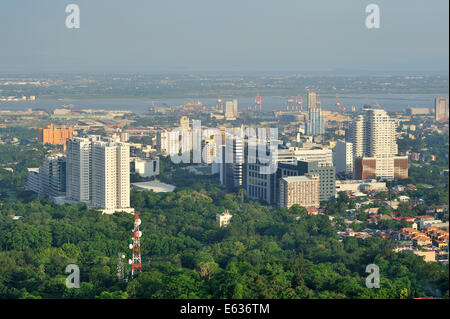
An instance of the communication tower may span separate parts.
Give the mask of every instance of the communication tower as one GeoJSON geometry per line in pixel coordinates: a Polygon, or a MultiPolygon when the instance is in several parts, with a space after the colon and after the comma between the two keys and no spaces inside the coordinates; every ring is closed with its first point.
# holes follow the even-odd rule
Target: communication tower
{"type": "Polygon", "coordinates": [[[131,275],[132,279],[134,275],[142,270],[141,258],[140,239],[142,235],[142,233],[139,229],[139,225],[141,224],[141,219],[140,221],[137,211],[134,216],[134,220],[133,239],[132,237],[133,243],[129,245],[129,248],[132,249],[132,259],[129,259],[129,263],[132,267],[132,271],[131,275]]]}

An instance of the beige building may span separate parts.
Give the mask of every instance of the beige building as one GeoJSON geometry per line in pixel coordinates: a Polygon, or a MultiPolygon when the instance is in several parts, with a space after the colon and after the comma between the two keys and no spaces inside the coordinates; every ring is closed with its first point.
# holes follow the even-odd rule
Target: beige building
{"type": "Polygon", "coordinates": [[[435,120],[437,121],[441,121],[448,120],[449,116],[448,98],[442,97],[440,98],[436,98],[435,101],[435,108],[434,106],[435,112],[435,120]]]}
{"type": "Polygon", "coordinates": [[[280,190],[279,203],[280,207],[289,208],[295,204],[308,208],[317,208],[320,206],[319,195],[319,175],[313,174],[307,174],[303,176],[293,176],[285,177],[280,179],[280,190]]]}
{"type": "Polygon", "coordinates": [[[236,119],[238,115],[238,102],[236,99],[232,101],[226,101],[225,108],[225,119],[228,120],[236,120],[236,119]]]}

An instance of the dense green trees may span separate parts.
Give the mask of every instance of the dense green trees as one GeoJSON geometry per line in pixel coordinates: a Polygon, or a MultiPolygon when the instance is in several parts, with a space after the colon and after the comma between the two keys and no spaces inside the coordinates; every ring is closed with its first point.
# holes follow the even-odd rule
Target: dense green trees
{"type": "MultiPolygon", "coordinates": [[[[183,188],[174,193],[132,192],[132,204],[139,210],[141,218],[143,272],[130,281],[119,282],[116,275],[117,257],[118,252],[129,254],[128,245],[131,241],[132,216],[128,214],[102,215],[81,206],[57,206],[43,199],[36,199],[32,201],[3,203],[0,210],[0,296],[4,298],[405,298],[430,295],[448,295],[448,268],[436,263],[425,263],[420,257],[407,253],[397,254],[390,251],[389,240],[378,238],[366,239],[348,238],[341,242],[337,239],[336,230],[325,215],[308,216],[302,207],[294,206],[289,209],[271,209],[256,202],[242,202],[242,194],[230,194],[219,188],[209,185],[195,189],[183,188]],[[380,266],[382,289],[365,288],[365,268],[370,262],[380,266]],[[78,290],[65,288],[65,268],[70,262],[80,266],[81,286],[78,290]],[[234,216],[228,228],[219,229],[214,216],[228,208],[234,216]],[[17,221],[8,216],[12,213],[23,217],[17,221]]],[[[348,206],[348,200],[343,196],[335,202],[348,206]]],[[[127,276],[130,269],[125,265],[127,276]]]]}

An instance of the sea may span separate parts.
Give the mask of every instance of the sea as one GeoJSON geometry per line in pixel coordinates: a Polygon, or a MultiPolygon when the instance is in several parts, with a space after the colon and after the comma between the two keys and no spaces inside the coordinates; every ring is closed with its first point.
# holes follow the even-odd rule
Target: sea
{"type": "MultiPolygon", "coordinates": [[[[140,98],[110,98],[76,99],[38,99],[34,101],[0,102],[0,109],[14,110],[35,109],[41,109],[49,111],[59,108],[68,107],[76,109],[130,110],[137,114],[144,114],[148,112],[150,106],[155,105],[161,107],[179,106],[189,102],[202,102],[204,107],[213,107],[217,105],[217,99],[210,97],[206,98],[199,97],[195,99],[187,98],[172,98],[162,99],[140,98]]],[[[366,104],[382,108],[388,111],[402,111],[409,107],[434,108],[434,99],[443,96],[448,97],[448,92],[440,94],[344,94],[339,96],[339,101],[349,112],[354,105],[358,111],[366,104]]],[[[287,100],[293,98],[295,102],[295,96],[262,96],[262,109],[266,111],[279,110],[286,110],[287,100]]],[[[320,96],[322,108],[331,110],[335,110],[336,96],[325,94],[320,96]]],[[[250,107],[254,107],[254,98],[246,96],[242,97],[237,96],[239,110],[246,110],[250,107]]],[[[306,107],[306,101],[302,102],[306,107]]]]}

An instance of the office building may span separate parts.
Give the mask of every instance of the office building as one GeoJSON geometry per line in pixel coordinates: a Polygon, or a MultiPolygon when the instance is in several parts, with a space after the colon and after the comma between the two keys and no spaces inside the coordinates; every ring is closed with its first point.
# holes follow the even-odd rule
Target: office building
{"type": "Polygon", "coordinates": [[[65,196],[66,190],[66,157],[62,154],[53,154],[55,155],[50,155],[44,158],[42,165],[38,168],[29,168],[27,174],[27,180],[25,185],[25,189],[32,191],[41,196],[53,199],[57,197],[65,196]]]}
{"type": "MultiPolygon", "coordinates": [[[[319,162],[315,161],[305,161],[297,160],[293,163],[279,163],[277,173],[276,183],[280,184],[279,183],[280,178],[288,176],[300,176],[308,174],[315,174],[319,175],[319,201],[326,201],[335,196],[335,167],[331,165],[324,165],[319,162]]],[[[277,190],[280,185],[276,185],[277,190]]]]}
{"type": "Polygon", "coordinates": [[[27,171],[27,177],[25,185],[25,190],[33,191],[34,192],[39,194],[41,192],[40,187],[40,185],[39,168],[28,168],[27,171]]]}
{"type": "Polygon", "coordinates": [[[48,197],[53,198],[58,197],[65,196],[66,192],[66,156],[62,154],[56,154],[45,157],[43,163],[39,169],[40,191],[40,196],[48,197]]]}
{"type": "Polygon", "coordinates": [[[333,166],[318,162],[310,162],[298,160],[294,160],[294,162],[283,162],[277,161],[277,168],[275,173],[271,174],[265,174],[261,171],[261,167],[267,166],[258,162],[246,164],[246,188],[248,198],[255,199],[261,199],[270,204],[280,203],[279,193],[280,185],[280,179],[285,177],[296,176],[303,176],[307,174],[315,174],[319,176],[319,201],[326,201],[335,196],[335,169],[333,166]]]}
{"type": "Polygon", "coordinates": [[[308,113],[309,115],[308,120],[306,124],[306,135],[310,136],[314,136],[321,135],[325,134],[325,122],[321,107],[310,107],[308,113]]]}
{"type": "Polygon", "coordinates": [[[244,143],[242,134],[243,134],[242,130],[237,129],[238,135],[226,134],[225,137],[225,145],[221,146],[219,155],[221,159],[220,168],[220,183],[229,187],[245,187],[245,173],[244,162],[245,156],[244,143]]]}
{"type": "Polygon", "coordinates": [[[319,175],[315,174],[311,175],[307,174],[303,176],[296,176],[284,177],[280,179],[279,198],[279,206],[285,208],[290,208],[292,205],[297,204],[306,208],[320,208],[319,193],[319,175]]]}
{"type": "Polygon", "coordinates": [[[346,175],[353,174],[353,144],[349,142],[341,141],[337,141],[335,146],[332,151],[333,153],[333,160],[336,171],[336,173],[343,173],[346,175]]]}

